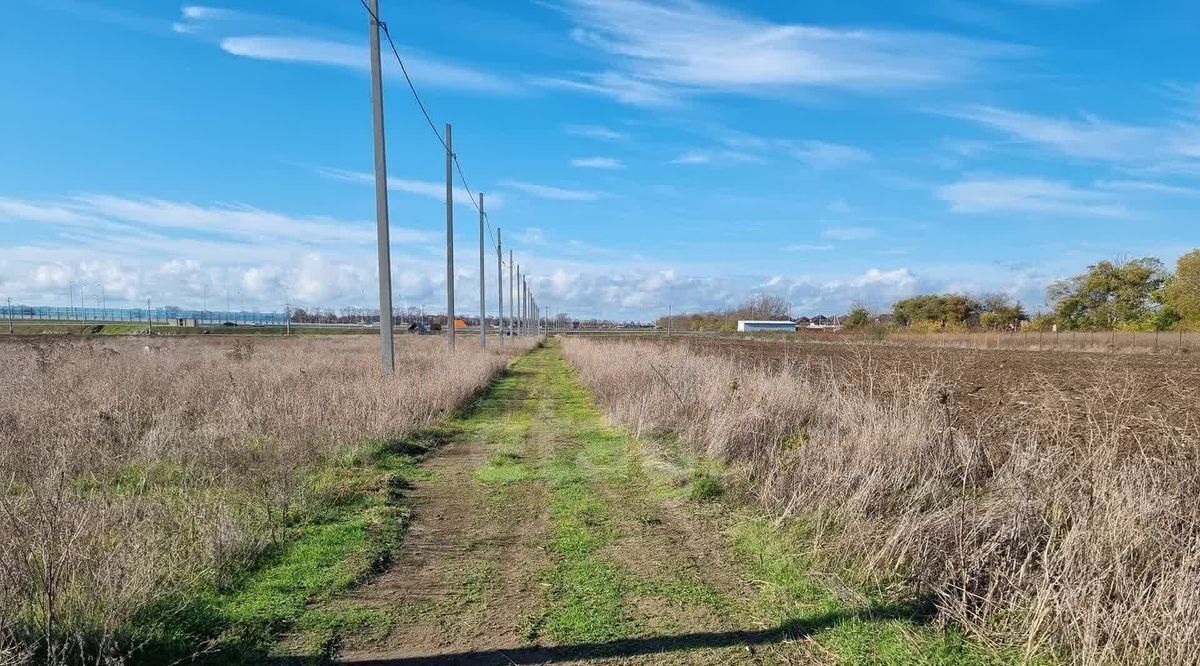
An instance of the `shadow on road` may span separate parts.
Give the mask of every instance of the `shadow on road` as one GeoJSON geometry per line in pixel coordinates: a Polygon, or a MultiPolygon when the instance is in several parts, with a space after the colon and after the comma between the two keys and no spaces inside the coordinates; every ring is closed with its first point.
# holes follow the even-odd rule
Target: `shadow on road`
{"type": "MultiPolygon", "coordinates": [[[[832,612],[805,620],[789,622],[771,629],[712,632],[630,639],[549,647],[533,646],[501,650],[484,650],[399,658],[369,657],[340,662],[372,666],[407,666],[515,664],[550,664],[603,659],[644,656],[700,649],[711,649],[741,646],[751,649],[755,646],[800,639],[841,622],[855,618],[873,620],[912,616],[911,607],[897,606],[876,607],[856,612],[832,612]]],[[[275,666],[330,663],[320,658],[280,658],[269,662],[275,666]]]]}

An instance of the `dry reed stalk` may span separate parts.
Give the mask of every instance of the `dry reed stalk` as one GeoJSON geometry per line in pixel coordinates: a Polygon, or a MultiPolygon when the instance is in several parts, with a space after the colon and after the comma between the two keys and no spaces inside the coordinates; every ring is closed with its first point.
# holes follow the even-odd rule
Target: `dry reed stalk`
{"type": "MultiPolygon", "coordinates": [[[[802,519],[812,527],[811,553],[835,571],[848,565],[881,584],[906,580],[909,596],[933,602],[942,620],[956,622],[979,635],[1024,644],[1029,655],[1053,648],[1077,664],[1200,663],[1200,428],[1194,418],[1183,422],[1139,401],[1136,380],[1111,369],[1065,399],[1053,387],[1053,378],[1033,378],[1022,401],[975,421],[962,416],[936,362],[916,361],[909,369],[874,365],[865,346],[854,361],[836,368],[793,364],[773,369],[740,364],[736,356],[697,355],[678,347],[567,339],[563,351],[611,418],[640,432],[671,431],[688,449],[729,463],[761,506],[780,517],[802,519]]],[[[1196,387],[1177,387],[1177,404],[1199,404],[1196,387]]]]}
{"type": "Polygon", "coordinates": [[[131,648],[112,643],[118,629],[143,608],[198,587],[218,585],[265,546],[307,502],[303,471],[368,438],[401,437],[434,423],[482,389],[527,342],[485,352],[468,348],[452,353],[436,338],[403,337],[397,347],[397,374],[387,379],[379,377],[373,338],[304,338],[276,339],[110,339],[103,342],[50,340],[0,345],[0,367],[6,368],[6,387],[0,395],[0,585],[0,664],[28,661],[106,660],[131,648]]]}

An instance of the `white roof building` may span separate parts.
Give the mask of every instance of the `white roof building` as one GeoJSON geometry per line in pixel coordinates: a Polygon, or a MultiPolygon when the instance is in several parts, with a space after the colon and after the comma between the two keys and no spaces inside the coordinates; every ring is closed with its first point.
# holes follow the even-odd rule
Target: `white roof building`
{"type": "Polygon", "coordinates": [[[770,320],[739,320],[737,326],[737,332],[744,332],[767,331],[780,331],[795,332],[797,327],[796,322],[784,320],[780,321],[770,320]]]}

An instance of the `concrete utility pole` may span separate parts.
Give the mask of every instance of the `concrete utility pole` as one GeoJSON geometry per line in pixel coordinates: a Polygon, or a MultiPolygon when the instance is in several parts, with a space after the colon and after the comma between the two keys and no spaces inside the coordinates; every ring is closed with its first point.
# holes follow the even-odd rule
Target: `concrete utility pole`
{"type": "Polygon", "coordinates": [[[12,300],[10,296],[7,300],[8,328],[9,335],[13,335],[13,317],[12,300]]]}
{"type": "Polygon", "coordinates": [[[456,331],[455,322],[454,285],[453,214],[453,182],[452,177],[454,156],[452,150],[452,128],[450,123],[446,123],[445,128],[446,158],[446,219],[447,231],[446,235],[447,247],[447,322],[449,346],[452,350],[455,346],[455,335],[456,331]]]}
{"type": "Polygon", "coordinates": [[[504,338],[504,314],[502,254],[502,245],[501,230],[498,226],[496,230],[497,240],[496,248],[497,254],[497,279],[498,301],[498,332],[502,342],[504,338]]]}
{"type": "Polygon", "coordinates": [[[383,92],[380,53],[378,11],[378,0],[369,0],[369,13],[372,105],[374,137],[375,183],[377,226],[377,242],[379,285],[380,325],[380,351],[381,371],[385,376],[394,373],[394,355],[392,321],[389,221],[383,105],[383,92]]]}
{"type": "Polygon", "coordinates": [[[523,279],[520,268],[518,264],[516,279],[516,296],[517,310],[515,314],[514,327],[515,335],[523,335],[522,323],[524,302],[523,300],[522,281],[523,279]]]}
{"type": "Polygon", "coordinates": [[[509,306],[508,329],[510,337],[515,335],[514,317],[515,309],[515,273],[516,267],[513,256],[513,252],[510,248],[509,273],[509,306]]]}
{"type": "Polygon", "coordinates": [[[486,314],[485,291],[485,246],[484,241],[485,229],[484,194],[481,190],[479,194],[479,284],[480,306],[480,316],[479,320],[481,349],[486,349],[486,314]]]}

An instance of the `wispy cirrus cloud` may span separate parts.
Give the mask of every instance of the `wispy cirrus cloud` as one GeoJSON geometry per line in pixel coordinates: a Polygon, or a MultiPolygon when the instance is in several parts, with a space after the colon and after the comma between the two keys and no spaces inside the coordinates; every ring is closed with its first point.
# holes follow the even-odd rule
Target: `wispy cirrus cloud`
{"type": "Polygon", "coordinates": [[[1200,188],[1184,186],[1154,181],[1132,180],[1102,180],[1095,183],[1097,189],[1140,193],[1154,195],[1163,195],[1185,197],[1200,197],[1200,188]]]}
{"type": "Polygon", "coordinates": [[[500,185],[537,198],[564,201],[594,201],[606,197],[605,193],[589,190],[573,189],[518,180],[508,180],[500,181],[500,185]]]}
{"type": "Polygon", "coordinates": [[[612,170],[624,169],[624,165],[622,161],[613,157],[594,156],[596,157],[578,158],[574,158],[569,161],[573,167],[612,170]]]}
{"type": "Polygon", "coordinates": [[[836,249],[836,245],[828,244],[800,243],[786,246],[783,250],[790,252],[799,252],[803,253],[832,251],[836,249]]]}
{"type": "MultiPolygon", "coordinates": [[[[359,40],[333,38],[326,31],[294,21],[265,15],[214,7],[191,5],[182,8],[182,20],[172,25],[175,32],[213,40],[223,51],[232,55],[251,59],[284,63],[328,66],[364,72],[369,71],[369,51],[359,40]]],[[[506,95],[518,93],[522,87],[513,80],[472,67],[451,62],[399,46],[409,72],[420,85],[486,94],[506,95]]],[[[402,72],[392,58],[384,58],[384,73],[390,76],[401,76],[402,72]]]]}
{"type": "Polygon", "coordinates": [[[563,129],[567,134],[580,137],[609,141],[620,141],[628,138],[628,134],[602,125],[568,125],[563,129]]]}
{"type": "MultiPolygon", "coordinates": [[[[189,202],[150,197],[132,197],[101,193],[79,195],[50,200],[34,200],[0,197],[0,223],[37,223],[48,229],[61,228],[63,232],[77,237],[81,233],[91,239],[139,237],[139,242],[166,241],[181,234],[191,237],[218,237],[263,243],[282,242],[309,244],[334,243],[371,243],[374,239],[373,223],[367,220],[348,220],[324,216],[297,216],[271,211],[240,203],[202,205],[189,202]]],[[[405,240],[424,240],[426,235],[411,229],[398,228],[395,233],[405,240]]]]}
{"type": "Polygon", "coordinates": [[[983,68],[989,61],[1020,56],[1030,51],[1022,47],[961,38],[941,33],[837,27],[775,22],[725,10],[693,0],[650,2],[643,0],[566,0],[561,9],[575,25],[570,35],[578,42],[612,58],[611,68],[547,81],[541,83],[603,94],[628,104],[651,106],[673,105],[696,93],[745,92],[767,93],[790,88],[828,88],[865,92],[936,84],[959,80],[983,68]]]}
{"type": "Polygon", "coordinates": [[[937,188],[935,196],[949,205],[950,211],[969,214],[1014,213],[1049,214],[1079,216],[1124,217],[1131,212],[1108,192],[1077,187],[1066,182],[1030,177],[968,178],[937,188]]]}
{"type": "MultiPolygon", "coordinates": [[[[387,180],[389,190],[445,201],[446,196],[445,182],[399,178],[390,175],[387,180]]],[[[328,167],[314,167],[317,174],[327,179],[368,184],[373,184],[375,176],[371,173],[328,167]]],[[[456,186],[452,188],[455,203],[461,205],[475,205],[471,193],[462,187],[456,186]]],[[[489,209],[497,209],[503,206],[504,200],[502,195],[487,193],[487,204],[489,209]]]]}
{"type": "Polygon", "coordinates": [[[790,147],[791,154],[796,158],[815,166],[826,167],[835,167],[872,160],[871,153],[858,147],[824,141],[808,140],[793,143],[790,147]]]}
{"type": "Polygon", "coordinates": [[[684,152],[670,162],[670,163],[685,165],[720,164],[756,164],[765,162],[761,157],[742,151],[726,149],[692,149],[684,152]]]}
{"type": "Polygon", "coordinates": [[[1066,156],[1106,162],[1156,162],[1166,160],[1200,160],[1200,126],[1186,121],[1159,125],[1135,124],[1112,121],[1092,114],[1082,114],[1076,117],[1056,117],[1027,113],[998,107],[978,105],[945,112],[950,116],[960,118],[1003,133],[1014,139],[1047,148],[1066,156]]]}
{"type": "Polygon", "coordinates": [[[873,160],[873,155],[867,150],[851,145],[821,140],[808,139],[769,138],[717,126],[711,132],[719,143],[724,144],[721,148],[689,150],[672,162],[682,164],[739,163],[766,163],[769,156],[792,158],[818,168],[834,168],[873,160]]]}

